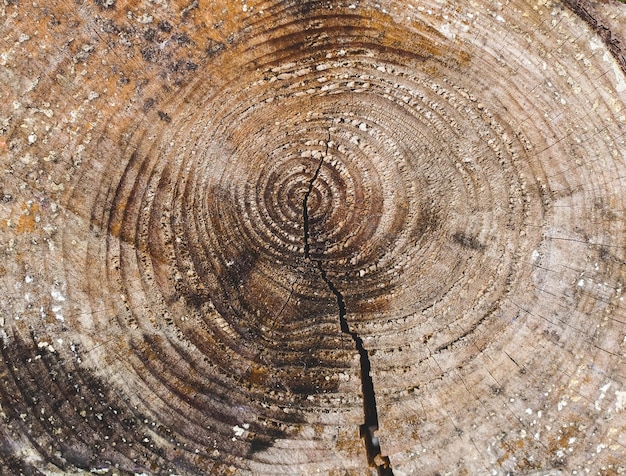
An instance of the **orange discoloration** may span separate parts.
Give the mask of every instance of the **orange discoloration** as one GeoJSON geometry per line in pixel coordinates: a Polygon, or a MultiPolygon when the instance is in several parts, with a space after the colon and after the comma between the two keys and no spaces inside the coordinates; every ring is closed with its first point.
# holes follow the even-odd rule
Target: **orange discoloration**
{"type": "Polygon", "coordinates": [[[527,448],[527,442],[522,439],[515,439],[517,440],[503,441],[499,446],[504,450],[504,454],[497,459],[497,465],[501,467],[510,457],[514,458],[515,462],[515,468],[517,469],[526,471],[539,468],[537,464],[532,462],[532,458],[529,457],[529,448],[527,448]]]}
{"type": "Polygon", "coordinates": [[[268,372],[266,368],[254,366],[250,371],[250,375],[249,378],[250,382],[254,385],[263,385],[267,380],[268,372]]]}
{"type": "Polygon", "coordinates": [[[30,233],[34,232],[35,228],[35,220],[32,214],[26,215],[21,215],[16,226],[16,231],[19,233],[30,233]]]}
{"type": "Polygon", "coordinates": [[[548,440],[548,448],[551,453],[556,453],[560,449],[566,449],[571,445],[570,441],[573,439],[578,438],[580,432],[579,431],[576,426],[571,425],[561,429],[558,436],[554,437],[550,437],[548,440]]]}
{"type": "Polygon", "coordinates": [[[110,224],[109,230],[112,236],[119,238],[120,234],[121,226],[121,221],[116,220],[110,224]]]}
{"type": "Polygon", "coordinates": [[[123,219],[126,209],[126,203],[118,203],[115,207],[112,214],[112,218],[109,225],[109,232],[113,237],[118,238],[122,238],[122,231],[123,219]]]}
{"type": "Polygon", "coordinates": [[[15,228],[16,232],[20,234],[27,233],[34,233],[36,226],[36,216],[40,210],[38,204],[34,203],[35,204],[24,204],[22,208],[24,210],[17,220],[15,228]]]}

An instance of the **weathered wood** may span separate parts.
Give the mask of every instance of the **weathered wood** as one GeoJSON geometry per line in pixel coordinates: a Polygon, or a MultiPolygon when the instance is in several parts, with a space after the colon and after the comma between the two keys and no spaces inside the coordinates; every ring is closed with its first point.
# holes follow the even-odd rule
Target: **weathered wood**
{"type": "Polygon", "coordinates": [[[0,351],[0,474],[74,474],[96,470],[102,474],[426,474],[620,474],[626,471],[626,312],[622,294],[626,272],[626,173],[625,5],[614,1],[338,1],[143,1],[101,0],[54,3],[5,0],[0,9],[0,200],[0,351]]]}

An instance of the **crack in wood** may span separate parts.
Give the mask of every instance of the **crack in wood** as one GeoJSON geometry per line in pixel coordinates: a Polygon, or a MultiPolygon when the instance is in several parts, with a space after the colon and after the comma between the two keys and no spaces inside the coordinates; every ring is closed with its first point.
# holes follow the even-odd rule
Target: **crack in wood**
{"type": "Polygon", "coordinates": [[[304,255],[306,260],[311,260],[310,253],[310,245],[309,241],[310,237],[310,228],[308,209],[308,200],[313,188],[314,184],[318,177],[323,164],[324,158],[327,154],[330,140],[330,130],[329,128],[325,152],[321,157],[313,176],[309,182],[307,191],[305,194],[303,201],[303,217],[304,239],[304,255]]]}
{"type": "Polygon", "coordinates": [[[324,159],[327,155],[330,141],[330,130],[329,128],[325,151],[322,156],[313,176],[309,182],[303,201],[304,254],[305,258],[316,265],[324,282],[336,298],[339,312],[340,330],[351,337],[359,354],[360,362],[360,376],[363,399],[364,422],[360,427],[360,435],[365,442],[368,464],[376,468],[379,476],[393,476],[389,457],[382,455],[379,440],[375,433],[378,428],[378,417],[373,380],[371,374],[371,365],[368,352],[365,348],[361,337],[355,331],[351,331],[346,317],[347,311],[344,297],[328,276],[321,259],[312,259],[310,253],[310,228],[308,208],[308,199],[313,189],[314,183],[318,178],[324,159]]]}

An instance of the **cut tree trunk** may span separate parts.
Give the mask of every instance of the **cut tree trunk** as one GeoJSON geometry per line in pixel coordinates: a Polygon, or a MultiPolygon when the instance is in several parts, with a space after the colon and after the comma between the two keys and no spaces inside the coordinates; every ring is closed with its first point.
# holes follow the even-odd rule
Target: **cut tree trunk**
{"type": "Polygon", "coordinates": [[[83,0],[56,2],[4,1],[0,8],[0,283],[0,474],[397,474],[626,474],[626,308],[622,296],[626,278],[626,4],[601,1],[292,0],[276,1],[83,0]]]}

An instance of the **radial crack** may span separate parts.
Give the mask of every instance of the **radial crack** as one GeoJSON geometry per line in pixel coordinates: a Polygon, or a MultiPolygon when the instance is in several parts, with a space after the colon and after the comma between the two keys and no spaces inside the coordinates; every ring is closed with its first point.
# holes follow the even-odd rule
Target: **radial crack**
{"type": "Polygon", "coordinates": [[[328,139],[326,145],[326,149],[324,153],[321,157],[316,170],[308,185],[308,189],[303,200],[303,216],[304,238],[304,254],[306,259],[310,259],[310,245],[309,240],[310,236],[308,206],[308,200],[313,188],[315,182],[319,175],[324,159],[328,152],[328,147],[330,140],[330,129],[328,132],[328,139]]]}
{"type": "Polygon", "coordinates": [[[339,311],[340,330],[351,337],[359,354],[360,360],[360,374],[363,399],[364,422],[360,427],[360,435],[365,441],[366,451],[369,465],[376,467],[379,476],[392,476],[393,472],[390,465],[390,459],[386,456],[382,456],[379,440],[374,434],[378,428],[378,417],[373,380],[371,376],[371,365],[368,352],[365,348],[362,339],[357,332],[351,331],[346,317],[347,313],[344,297],[328,276],[323,266],[321,259],[312,259],[310,255],[310,228],[308,208],[308,199],[313,189],[314,183],[318,178],[324,159],[327,155],[330,138],[330,131],[329,129],[325,152],[322,156],[315,172],[309,183],[308,188],[303,200],[304,253],[306,259],[314,263],[317,267],[324,282],[336,298],[339,311]]]}

